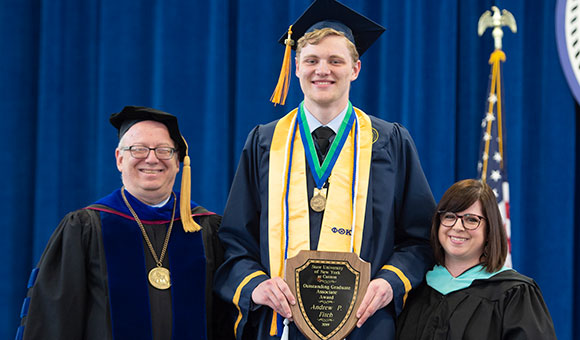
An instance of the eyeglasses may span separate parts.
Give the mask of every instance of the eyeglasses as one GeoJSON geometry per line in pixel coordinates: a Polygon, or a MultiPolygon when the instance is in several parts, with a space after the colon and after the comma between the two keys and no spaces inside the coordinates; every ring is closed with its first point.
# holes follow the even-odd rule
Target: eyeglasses
{"type": "Polygon", "coordinates": [[[175,148],[167,147],[163,147],[151,148],[143,146],[138,146],[134,145],[129,147],[122,147],[120,150],[125,151],[129,150],[133,158],[140,159],[146,159],[152,149],[155,153],[156,157],[160,160],[168,160],[172,158],[175,152],[175,148]]]}
{"type": "Polygon", "coordinates": [[[453,212],[439,211],[439,216],[441,225],[448,227],[453,227],[456,223],[458,219],[462,220],[463,227],[468,230],[473,230],[477,229],[480,225],[482,220],[484,220],[487,218],[473,214],[469,214],[459,215],[453,212]]]}

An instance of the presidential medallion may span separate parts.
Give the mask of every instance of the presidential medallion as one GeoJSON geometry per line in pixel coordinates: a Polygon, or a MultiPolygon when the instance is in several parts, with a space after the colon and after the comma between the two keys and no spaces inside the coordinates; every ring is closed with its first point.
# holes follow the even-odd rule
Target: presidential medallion
{"type": "Polygon", "coordinates": [[[316,212],[320,212],[324,211],[326,203],[326,198],[327,188],[324,188],[320,189],[316,188],[315,187],[313,196],[310,201],[310,205],[312,209],[316,212]]]}
{"type": "Polygon", "coordinates": [[[158,289],[163,290],[170,288],[171,284],[170,278],[170,274],[169,270],[163,267],[157,267],[152,269],[149,273],[148,277],[150,284],[154,287],[158,289]]]}
{"type": "Polygon", "coordinates": [[[177,199],[174,193],[173,194],[174,201],[171,221],[167,231],[161,254],[159,257],[157,255],[141,221],[128,201],[124,192],[124,185],[121,190],[121,195],[127,207],[130,211],[138,225],[142,233],[144,239],[151,253],[151,255],[157,264],[157,267],[152,269],[148,275],[148,279],[151,285],[156,288],[162,290],[168,289],[171,285],[170,278],[170,273],[168,269],[161,266],[167,250],[169,239],[173,228],[176,206],[177,199]]]}

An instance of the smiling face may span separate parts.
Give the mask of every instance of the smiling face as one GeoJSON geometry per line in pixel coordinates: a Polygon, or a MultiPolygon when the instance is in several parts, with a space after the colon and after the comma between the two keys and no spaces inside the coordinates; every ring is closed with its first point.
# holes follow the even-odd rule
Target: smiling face
{"type": "Polygon", "coordinates": [[[347,45],[348,40],[344,36],[330,35],[325,37],[316,44],[307,44],[301,49],[296,61],[296,76],[299,78],[301,87],[305,97],[304,101],[307,108],[311,111],[334,109],[340,111],[346,107],[349,96],[350,83],[358,77],[361,65],[360,60],[353,62],[350,51],[347,45]]]}
{"type": "MultiPolygon", "coordinates": [[[[118,147],[115,152],[117,167],[122,175],[122,180],[125,187],[131,194],[143,202],[149,204],[156,204],[161,202],[167,198],[172,191],[176,175],[179,171],[179,165],[178,156],[176,153],[170,160],[160,160],[156,157],[155,152],[151,150],[147,158],[143,159],[137,159],[131,156],[129,151],[123,151],[118,147]]],[[[128,147],[136,145],[152,148],[161,147],[175,147],[174,141],[170,137],[167,127],[162,123],[155,121],[142,121],[132,126],[123,136],[119,145],[121,147],[128,147]]]]}
{"type": "MultiPolygon", "coordinates": [[[[462,219],[458,219],[453,227],[446,227],[440,224],[438,234],[439,241],[444,250],[445,262],[446,266],[457,266],[467,268],[474,266],[480,263],[486,240],[486,220],[482,219],[478,228],[474,230],[468,230],[463,227],[462,219]]],[[[484,216],[481,204],[478,200],[465,210],[455,213],[461,216],[465,214],[474,214],[480,216],[484,216]]]]}

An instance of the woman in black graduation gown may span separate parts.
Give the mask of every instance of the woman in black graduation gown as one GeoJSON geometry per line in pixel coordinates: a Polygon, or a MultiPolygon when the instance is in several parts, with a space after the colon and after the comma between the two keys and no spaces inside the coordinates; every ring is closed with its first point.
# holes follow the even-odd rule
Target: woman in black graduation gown
{"type": "Polygon", "coordinates": [[[426,274],[425,282],[411,292],[397,323],[397,339],[411,339],[415,340],[434,339],[556,339],[553,323],[538,286],[532,279],[503,266],[507,253],[507,239],[494,193],[488,185],[480,181],[469,179],[455,183],[442,197],[432,222],[431,237],[436,263],[435,267],[426,274]]]}

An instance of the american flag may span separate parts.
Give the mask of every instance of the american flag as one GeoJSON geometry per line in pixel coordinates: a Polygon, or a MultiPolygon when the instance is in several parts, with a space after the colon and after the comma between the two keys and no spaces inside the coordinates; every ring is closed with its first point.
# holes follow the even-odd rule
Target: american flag
{"type": "Polygon", "coordinates": [[[478,177],[490,186],[496,195],[500,212],[501,212],[508,239],[508,254],[505,265],[512,268],[511,247],[511,231],[509,201],[509,186],[507,174],[505,147],[505,131],[503,123],[503,94],[501,74],[501,64],[505,59],[505,53],[497,48],[490,56],[489,62],[492,66],[491,68],[490,81],[487,102],[487,110],[481,124],[482,132],[480,155],[478,166],[478,177]]]}

